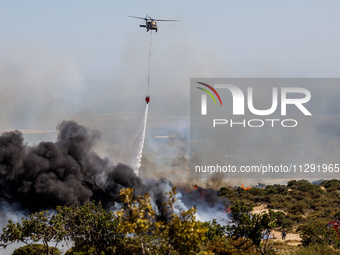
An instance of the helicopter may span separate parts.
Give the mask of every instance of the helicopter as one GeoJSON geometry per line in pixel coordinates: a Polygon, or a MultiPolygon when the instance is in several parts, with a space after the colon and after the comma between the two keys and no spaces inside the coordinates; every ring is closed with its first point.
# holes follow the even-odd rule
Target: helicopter
{"type": "Polygon", "coordinates": [[[156,21],[179,21],[177,20],[165,20],[157,19],[153,19],[148,15],[147,14],[145,18],[133,16],[127,16],[133,18],[141,19],[145,20],[145,24],[139,26],[141,27],[145,27],[148,33],[150,29],[151,30],[155,30],[156,32],[158,31],[158,27],[156,21]]]}

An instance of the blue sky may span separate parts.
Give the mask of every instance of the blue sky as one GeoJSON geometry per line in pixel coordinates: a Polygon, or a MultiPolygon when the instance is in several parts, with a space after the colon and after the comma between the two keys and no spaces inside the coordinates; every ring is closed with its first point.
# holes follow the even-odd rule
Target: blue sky
{"type": "MultiPolygon", "coordinates": [[[[198,49],[195,53],[203,55],[205,51],[218,56],[223,65],[230,66],[237,76],[263,76],[271,72],[276,76],[338,76],[339,74],[333,66],[337,64],[339,39],[337,31],[339,22],[338,12],[340,3],[336,1],[189,1],[56,1],[38,1],[2,1],[0,13],[1,34],[0,42],[10,44],[25,45],[39,48],[52,54],[65,54],[74,60],[85,77],[102,78],[109,77],[121,66],[122,50],[128,39],[140,40],[140,47],[147,45],[147,34],[139,27],[139,20],[127,18],[126,15],[144,16],[148,14],[156,18],[180,19],[177,24],[169,23],[159,23],[160,29],[157,39],[158,45],[185,42],[198,49]]],[[[182,58],[164,51],[160,55],[169,58],[182,58]]]]}
{"type": "Polygon", "coordinates": [[[336,1],[250,1],[111,1],[65,0],[53,1],[34,0],[32,1],[0,1],[0,22],[1,26],[0,41],[0,88],[3,92],[0,98],[8,113],[0,115],[0,119],[11,124],[17,123],[16,119],[24,118],[26,122],[41,120],[50,116],[51,108],[58,120],[71,117],[80,112],[134,112],[141,108],[146,89],[148,58],[149,35],[143,28],[139,28],[140,20],[126,17],[130,15],[143,17],[147,14],[154,18],[163,19],[178,19],[180,22],[159,22],[159,32],[153,34],[150,91],[154,107],[150,107],[151,112],[172,115],[187,115],[189,107],[189,79],[193,77],[339,77],[340,41],[338,30],[340,2],[336,1]]]}

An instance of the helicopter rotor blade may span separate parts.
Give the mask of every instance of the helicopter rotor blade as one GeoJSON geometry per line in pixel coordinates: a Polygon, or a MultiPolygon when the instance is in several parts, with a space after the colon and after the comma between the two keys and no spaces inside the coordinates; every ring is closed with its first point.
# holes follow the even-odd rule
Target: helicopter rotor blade
{"type": "Polygon", "coordinates": [[[145,18],[141,17],[133,16],[128,15],[127,17],[135,18],[140,19],[147,21],[179,21],[177,20],[170,20],[158,19],[154,19],[152,18],[148,15],[147,14],[145,18]]]}
{"type": "Polygon", "coordinates": [[[128,15],[127,17],[135,18],[145,20],[147,20],[147,18],[145,18],[134,16],[130,16],[128,15]]]}
{"type": "Polygon", "coordinates": [[[157,19],[153,19],[151,20],[158,21],[180,21],[178,20],[167,20],[157,19]]]}
{"type": "Polygon", "coordinates": [[[148,15],[147,14],[145,19],[150,21],[154,21],[155,20],[148,15]]]}

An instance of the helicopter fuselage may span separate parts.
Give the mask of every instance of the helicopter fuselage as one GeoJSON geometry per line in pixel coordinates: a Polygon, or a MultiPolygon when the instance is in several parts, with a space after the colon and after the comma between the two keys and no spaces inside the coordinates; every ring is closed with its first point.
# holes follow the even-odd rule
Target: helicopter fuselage
{"type": "Polygon", "coordinates": [[[147,29],[147,33],[149,30],[155,30],[156,32],[158,31],[158,27],[156,22],[154,21],[148,21],[147,20],[146,25],[140,25],[140,27],[144,27],[147,29]]]}
{"type": "Polygon", "coordinates": [[[157,24],[155,21],[147,21],[146,23],[146,27],[147,31],[151,30],[155,30],[157,32],[158,29],[157,24]]]}
{"type": "Polygon", "coordinates": [[[158,30],[157,23],[154,21],[150,21],[148,22],[147,22],[149,29],[154,30],[158,30]]]}

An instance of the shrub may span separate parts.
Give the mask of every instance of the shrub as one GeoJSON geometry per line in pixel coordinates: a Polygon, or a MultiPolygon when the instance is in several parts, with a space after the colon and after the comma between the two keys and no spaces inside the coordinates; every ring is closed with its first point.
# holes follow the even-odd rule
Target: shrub
{"type": "Polygon", "coordinates": [[[205,232],[205,236],[207,241],[211,241],[217,237],[221,238],[225,238],[226,228],[226,226],[223,226],[219,224],[216,220],[217,219],[213,219],[212,221],[202,223],[202,226],[208,230],[205,232]]]}
{"type": "Polygon", "coordinates": [[[327,190],[327,188],[331,188],[332,186],[332,188],[338,190],[336,189],[340,189],[340,181],[336,179],[331,179],[333,180],[326,180],[320,183],[320,185],[325,187],[327,190]]]}
{"type": "Polygon", "coordinates": [[[325,255],[323,254],[332,255],[339,255],[339,252],[336,251],[332,249],[329,245],[321,244],[315,244],[304,247],[301,247],[295,251],[292,252],[291,255],[325,255]]]}
{"type": "Polygon", "coordinates": [[[255,196],[263,196],[265,194],[265,190],[264,189],[260,189],[255,187],[253,189],[252,187],[249,191],[249,193],[255,196]]]}
{"type": "Polygon", "coordinates": [[[288,212],[294,215],[304,214],[307,206],[305,203],[299,202],[294,204],[289,208],[288,212]]]}
{"type": "MultiPolygon", "coordinates": [[[[28,245],[18,248],[13,251],[12,255],[46,255],[47,253],[46,248],[44,245],[40,244],[31,244],[33,245],[28,245]]],[[[53,247],[51,248],[50,249],[50,255],[61,255],[61,253],[57,248],[53,247]]]]}
{"type": "Polygon", "coordinates": [[[305,222],[305,218],[301,215],[290,215],[289,217],[291,221],[292,221],[296,224],[297,223],[301,223],[305,222]]]}
{"type": "Polygon", "coordinates": [[[337,247],[339,244],[339,240],[336,232],[333,228],[329,228],[325,222],[321,221],[316,221],[316,222],[303,225],[298,228],[298,231],[301,231],[300,236],[302,240],[302,244],[305,246],[317,244],[322,245],[333,245],[337,247]]]}

